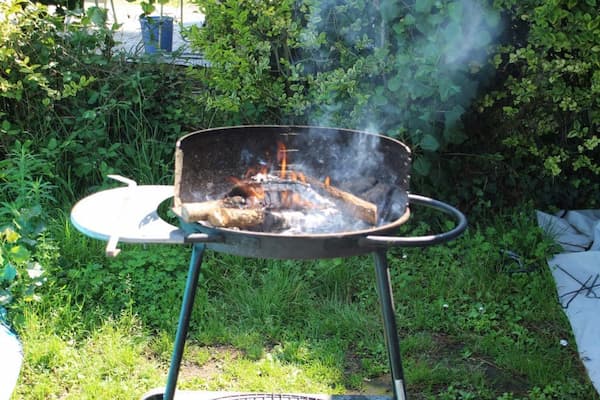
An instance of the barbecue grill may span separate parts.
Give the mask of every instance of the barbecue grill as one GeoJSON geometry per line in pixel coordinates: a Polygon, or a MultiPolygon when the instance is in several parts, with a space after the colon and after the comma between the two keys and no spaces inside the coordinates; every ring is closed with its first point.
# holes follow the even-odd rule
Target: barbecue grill
{"type": "MultiPolygon", "coordinates": [[[[176,142],[174,186],[138,186],[134,181],[118,176],[110,176],[128,185],[91,194],[77,203],[71,213],[71,221],[84,234],[107,242],[107,255],[118,255],[117,242],[191,244],[193,248],[179,319],[171,363],[164,392],[145,395],[144,400],[173,399],[198,281],[204,249],[250,257],[281,259],[313,259],[373,254],[377,287],[381,309],[395,400],[406,399],[406,394],[386,252],[389,247],[422,247],[444,242],[459,236],[467,226],[466,218],[459,210],[443,202],[409,193],[410,151],[403,143],[391,138],[360,131],[333,128],[298,126],[242,126],[203,130],[186,135],[176,142]],[[331,197],[346,212],[338,212],[329,218],[336,223],[321,230],[296,231],[282,230],[264,222],[250,227],[220,226],[211,219],[189,219],[189,210],[197,205],[218,204],[217,212],[231,211],[281,217],[286,211],[281,211],[283,194],[305,195],[313,186],[331,197]],[[413,205],[427,206],[449,215],[456,221],[455,227],[447,232],[419,237],[403,237],[393,236],[400,226],[408,220],[413,205]],[[156,213],[159,204],[171,197],[180,222],[178,228],[166,222],[156,213]],[[259,202],[248,196],[241,196],[247,186],[260,187],[263,196],[259,202]],[[358,220],[364,209],[374,210],[367,223],[358,220]],[[299,182],[288,178],[292,176],[310,176],[299,182]],[[244,180],[243,184],[231,184],[231,177],[244,180]],[[224,199],[236,199],[237,203],[232,207],[224,199]],[[255,174],[257,166],[267,172],[255,174]]],[[[313,211],[324,209],[312,200],[302,202],[301,220],[309,218],[313,211]]],[[[285,219],[284,226],[295,225],[285,219]]]]}

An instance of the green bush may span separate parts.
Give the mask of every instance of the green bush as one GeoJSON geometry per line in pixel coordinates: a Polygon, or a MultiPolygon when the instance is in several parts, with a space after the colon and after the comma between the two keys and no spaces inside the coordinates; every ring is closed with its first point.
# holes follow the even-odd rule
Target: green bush
{"type": "Polygon", "coordinates": [[[0,93],[0,153],[6,155],[18,139],[32,141],[30,150],[53,166],[53,182],[62,189],[58,194],[61,202],[72,202],[82,192],[101,184],[108,173],[118,173],[130,177],[141,183],[172,183],[172,162],[176,138],[189,130],[203,127],[203,109],[190,95],[202,77],[188,76],[182,68],[150,57],[128,58],[123,54],[113,52],[115,27],[107,27],[107,10],[90,6],[84,15],[72,14],[69,24],[63,17],[50,15],[45,7],[17,0],[0,4],[0,27],[5,34],[0,39],[0,93]]]}
{"type": "Polygon", "coordinates": [[[279,122],[282,117],[282,110],[289,109],[289,96],[294,90],[288,79],[290,75],[290,62],[299,32],[297,23],[292,20],[294,0],[287,0],[275,2],[263,0],[258,1],[250,0],[195,0],[207,21],[203,28],[194,27],[188,32],[192,43],[212,63],[206,82],[207,90],[200,93],[200,101],[206,104],[207,108],[212,114],[210,120],[212,125],[234,125],[238,124],[279,122]]]}
{"type": "Polygon", "coordinates": [[[191,32],[192,42],[203,52],[213,66],[206,100],[215,113],[221,112],[227,122],[291,121],[312,124],[371,129],[404,139],[420,154],[427,153],[428,157],[418,158],[414,169],[423,176],[429,173],[433,154],[443,150],[451,143],[459,143],[464,140],[460,118],[475,95],[480,71],[498,25],[498,14],[474,2],[460,1],[421,1],[402,3],[392,0],[377,1],[353,0],[343,2],[306,0],[293,2],[195,0],[208,19],[205,27],[191,32]]]}
{"type": "Polygon", "coordinates": [[[599,152],[600,114],[600,20],[597,1],[593,0],[582,1],[564,0],[543,1],[539,0],[525,1],[497,0],[496,4],[508,13],[513,28],[508,44],[500,47],[493,62],[503,83],[483,97],[480,103],[480,109],[488,119],[489,135],[509,167],[502,173],[501,182],[516,193],[518,197],[537,197],[538,204],[552,204],[566,208],[582,206],[592,207],[598,204],[600,164],[599,152]]]}

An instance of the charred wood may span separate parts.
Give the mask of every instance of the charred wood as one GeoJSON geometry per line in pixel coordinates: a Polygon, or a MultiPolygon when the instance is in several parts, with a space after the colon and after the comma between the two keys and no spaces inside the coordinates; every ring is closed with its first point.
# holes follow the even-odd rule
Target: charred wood
{"type": "Polygon", "coordinates": [[[350,213],[355,217],[371,225],[377,225],[377,206],[370,202],[362,199],[350,193],[331,185],[327,185],[311,177],[306,177],[307,182],[316,190],[329,196],[335,200],[344,210],[350,213]]]}

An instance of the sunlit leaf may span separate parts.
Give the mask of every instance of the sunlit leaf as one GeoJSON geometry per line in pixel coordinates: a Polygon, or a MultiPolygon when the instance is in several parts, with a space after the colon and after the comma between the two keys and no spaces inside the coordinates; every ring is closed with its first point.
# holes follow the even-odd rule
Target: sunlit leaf
{"type": "Polygon", "coordinates": [[[15,231],[11,228],[7,227],[2,232],[2,236],[7,243],[16,243],[20,237],[19,233],[15,231]]]}
{"type": "Polygon", "coordinates": [[[26,248],[22,246],[17,245],[12,247],[9,251],[10,256],[13,261],[17,263],[19,263],[27,261],[30,257],[30,253],[26,248]]]}

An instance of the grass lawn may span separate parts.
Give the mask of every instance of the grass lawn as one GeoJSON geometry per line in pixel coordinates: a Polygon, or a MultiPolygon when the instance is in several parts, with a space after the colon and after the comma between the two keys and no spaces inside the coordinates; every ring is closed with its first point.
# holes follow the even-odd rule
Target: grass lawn
{"type": "MultiPolygon", "coordinates": [[[[557,301],[554,283],[545,263],[554,246],[537,230],[532,213],[516,212],[482,226],[471,226],[464,236],[448,244],[424,249],[401,249],[388,252],[409,399],[598,399],[580,362],[567,319],[557,301]],[[502,249],[517,252],[530,271],[514,272],[515,263],[502,255],[502,249]]],[[[277,261],[250,259],[206,252],[179,384],[179,389],[276,392],[390,394],[390,380],[375,286],[372,257],[308,261],[277,261]]],[[[59,258],[51,270],[42,301],[28,307],[18,327],[25,349],[25,361],[14,399],[136,399],[149,390],[165,383],[190,250],[179,246],[126,246],[116,259],[103,258],[103,244],[82,236],[64,218],[52,224],[59,258]]],[[[430,228],[415,220],[406,229],[419,234],[430,228]]]]}

